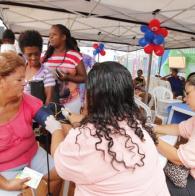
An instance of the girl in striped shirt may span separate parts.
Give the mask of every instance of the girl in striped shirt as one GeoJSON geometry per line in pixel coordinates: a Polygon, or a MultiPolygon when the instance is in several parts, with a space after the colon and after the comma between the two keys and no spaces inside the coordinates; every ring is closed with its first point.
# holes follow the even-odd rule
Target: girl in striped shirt
{"type": "Polygon", "coordinates": [[[78,84],[85,82],[86,78],[86,71],[82,59],[82,55],[74,49],[74,45],[72,41],[70,31],[65,26],[60,24],[56,24],[51,27],[49,34],[49,46],[43,58],[43,62],[45,67],[52,71],[54,76],[57,81],[59,89],[59,98],[60,96],[59,102],[67,107],[72,111],[76,113],[80,113],[81,102],[80,100],[79,93],[78,84]]]}

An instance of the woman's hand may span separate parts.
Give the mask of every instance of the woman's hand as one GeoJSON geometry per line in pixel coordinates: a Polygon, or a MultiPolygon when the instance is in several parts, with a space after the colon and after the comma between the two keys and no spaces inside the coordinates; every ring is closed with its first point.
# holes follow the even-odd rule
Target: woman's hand
{"type": "Polygon", "coordinates": [[[23,179],[18,179],[14,178],[16,179],[11,179],[7,181],[7,186],[6,184],[7,190],[12,191],[21,190],[27,188],[27,185],[25,183],[29,181],[31,179],[28,177],[23,179]]]}
{"type": "Polygon", "coordinates": [[[64,74],[58,77],[60,79],[58,80],[65,81],[66,81],[68,77],[67,78],[67,74],[64,74]]]}
{"type": "Polygon", "coordinates": [[[57,130],[61,130],[62,128],[61,123],[55,119],[53,115],[49,115],[51,116],[48,116],[45,122],[46,127],[44,128],[47,130],[52,134],[53,132],[57,130]]]}
{"type": "Polygon", "coordinates": [[[62,113],[67,120],[69,120],[69,122],[74,126],[72,127],[76,127],[79,126],[81,121],[83,120],[84,116],[84,115],[73,113],[68,110],[69,109],[63,108],[61,109],[62,113]]]}
{"type": "Polygon", "coordinates": [[[57,69],[56,70],[56,74],[59,80],[63,81],[67,80],[67,75],[69,75],[57,69]]]}

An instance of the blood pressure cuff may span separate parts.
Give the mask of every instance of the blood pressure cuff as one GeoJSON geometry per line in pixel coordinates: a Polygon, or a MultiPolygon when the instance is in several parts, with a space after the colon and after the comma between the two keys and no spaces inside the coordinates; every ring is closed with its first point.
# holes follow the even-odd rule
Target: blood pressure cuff
{"type": "Polygon", "coordinates": [[[52,115],[57,119],[55,120],[60,120],[64,122],[65,123],[69,123],[62,114],[61,109],[63,106],[59,104],[54,103],[50,103],[46,106],[41,107],[35,115],[34,120],[40,125],[45,128],[45,122],[48,116],[52,115]]]}
{"type": "Polygon", "coordinates": [[[40,125],[45,128],[46,124],[45,126],[45,122],[48,116],[53,115],[53,112],[46,106],[44,106],[40,108],[35,115],[34,120],[40,125]]]}

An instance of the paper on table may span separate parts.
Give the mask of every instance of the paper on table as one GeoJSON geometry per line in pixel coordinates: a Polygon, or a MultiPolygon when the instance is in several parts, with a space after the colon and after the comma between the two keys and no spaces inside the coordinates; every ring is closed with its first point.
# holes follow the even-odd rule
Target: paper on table
{"type": "Polygon", "coordinates": [[[25,183],[25,184],[30,187],[36,189],[38,186],[43,176],[44,175],[36,171],[31,169],[31,168],[26,167],[15,177],[21,179],[28,177],[29,177],[32,179],[25,183]]]}

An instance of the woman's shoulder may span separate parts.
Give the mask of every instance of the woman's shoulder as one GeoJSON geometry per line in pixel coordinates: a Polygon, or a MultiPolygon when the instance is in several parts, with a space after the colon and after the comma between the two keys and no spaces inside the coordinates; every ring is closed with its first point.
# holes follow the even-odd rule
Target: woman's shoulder
{"type": "Polygon", "coordinates": [[[23,101],[27,102],[31,101],[36,102],[41,102],[41,100],[29,94],[23,93],[23,101]]]}
{"type": "Polygon", "coordinates": [[[80,144],[86,144],[86,140],[87,142],[88,140],[92,142],[94,137],[95,140],[94,134],[95,136],[95,129],[93,125],[89,124],[85,125],[82,125],[82,126],[70,129],[70,130],[66,138],[67,139],[71,141],[75,141],[75,139],[79,141],[77,142],[80,144]]]}
{"type": "Polygon", "coordinates": [[[29,94],[25,94],[24,92],[22,101],[24,105],[24,108],[27,106],[31,108],[32,109],[40,109],[38,108],[42,107],[43,104],[41,100],[29,94]]]}
{"type": "Polygon", "coordinates": [[[41,67],[40,72],[44,75],[51,74],[53,77],[51,70],[43,64],[41,67]]]}
{"type": "Polygon", "coordinates": [[[70,55],[75,56],[79,58],[82,58],[82,54],[79,52],[75,50],[69,50],[68,52],[67,50],[67,55],[70,55]]]}
{"type": "Polygon", "coordinates": [[[71,53],[74,54],[72,53],[76,54],[80,54],[81,56],[81,53],[75,50],[71,49],[72,50],[68,50],[67,53],[71,53]]]}

